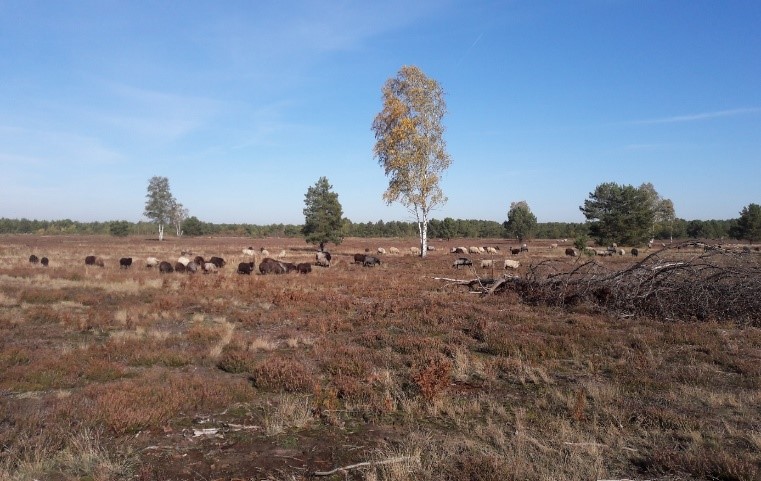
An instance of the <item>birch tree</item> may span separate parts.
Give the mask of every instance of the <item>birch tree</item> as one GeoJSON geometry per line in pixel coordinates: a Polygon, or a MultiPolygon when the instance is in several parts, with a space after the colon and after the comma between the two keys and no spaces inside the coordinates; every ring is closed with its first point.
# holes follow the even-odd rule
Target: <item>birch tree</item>
{"type": "Polygon", "coordinates": [[[179,237],[183,235],[183,231],[182,227],[185,220],[188,218],[189,212],[182,204],[176,201],[173,197],[170,208],[170,220],[175,230],[176,236],[179,237]]]}
{"type": "Polygon", "coordinates": [[[372,126],[375,136],[374,154],[389,180],[389,185],[383,196],[387,204],[398,201],[415,216],[419,233],[421,256],[427,256],[427,229],[431,211],[447,201],[440,187],[441,176],[451,164],[451,159],[446,150],[442,120],[446,112],[443,88],[435,80],[428,78],[417,66],[403,66],[395,77],[388,79],[382,89],[383,107],[374,120],[372,126]]]}
{"type": "Polygon", "coordinates": [[[176,202],[170,191],[168,177],[154,176],[149,181],[147,189],[146,200],[144,215],[145,217],[158,224],[159,234],[159,241],[163,240],[165,224],[171,222],[172,216],[172,209],[176,202]]]}

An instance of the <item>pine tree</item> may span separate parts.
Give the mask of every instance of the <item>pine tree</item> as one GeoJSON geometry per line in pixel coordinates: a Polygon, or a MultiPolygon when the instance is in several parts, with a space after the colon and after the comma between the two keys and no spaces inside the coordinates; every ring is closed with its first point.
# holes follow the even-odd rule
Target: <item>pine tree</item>
{"type": "Polygon", "coordinates": [[[761,205],[752,203],[742,209],[737,224],[731,230],[732,237],[738,239],[747,240],[751,243],[761,241],[761,205]]]}
{"type": "Polygon", "coordinates": [[[508,219],[504,224],[504,228],[511,234],[517,237],[520,243],[531,235],[537,226],[537,218],[531,211],[526,201],[512,202],[510,208],[507,214],[508,219]]]}
{"type": "Polygon", "coordinates": [[[305,223],[302,229],[306,242],[313,244],[319,244],[321,252],[324,248],[324,245],[329,242],[339,245],[343,239],[343,217],[342,207],[338,199],[338,194],[331,191],[332,187],[326,177],[321,177],[313,186],[309,187],[305,197],[305,207],[303,211],[305,218],[305,223]]]}

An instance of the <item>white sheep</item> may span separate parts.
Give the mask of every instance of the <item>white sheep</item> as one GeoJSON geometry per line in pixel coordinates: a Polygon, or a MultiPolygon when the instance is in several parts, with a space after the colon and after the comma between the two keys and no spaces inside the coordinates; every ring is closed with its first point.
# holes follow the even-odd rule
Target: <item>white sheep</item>
{"type": "Polygon", "coordinates": [[[504,262],[504,269],[515,269],[519,268],[520,264],[520,262],[516,260],[509,259],[505,259],[504,262]]]}
{"type": "Polygon", "coordinates": [[[279,254],[276,257],[280,259],[284,258],[288,255],[287,254],[286,250],[281,250],[279,254]]]}
{"type": "Polygon", "coordinates": [[[492,254],[497,254],[498,252],[496,248],[490,246],[486,248],[486,252],[492,254]]]}
{"type": "Polygon", "coordinates": [[[400,250],[396,247],[390,247],[388,251],[389,251],[389,254],[393,254],[397,255],[400,254],[400,250]]]}
{"type": "Polygon", "coordinates": [[[470,254],[480,254],[480,251],[478,247],[472,246],[468,248],[468,250],[470,254]]]}
{"type": "Polygon", "coordinates": [[[190,262],[191,260],[188,258],[183,256],[178,258],[177,262],[181,264],[186,267],[190,262]]]}
{"type": "Polygon", "coordinates": [[[483,269],[492,268],[493,266],[493,260],[482,260],[481,263],[481,268],[483,269]]]}
{"type": "Polygon", "coordinates": [[[255,254],[255,252],[253,248],[250,247],[242,250],[243,255],[248,256],[254,256],[255,254]]]}
{"type": "Polygon", "coordinates": [[[420,248],[416,247],[410,247],[410,251],[412,255],[420,256],[421,255],[421,251],[420,248]]]}
{"type": "Polygon", "coordinates": [[[157,258],[153,257],[148,257],[146,260],[146,267],[155,267],[159,265],[159,261],[157,258]]]}
{"type": "Polygon", "coordinates": [[[266,249],[262,247],[260,250],[260,255],[263,257],[269,257],[270,255],[270,254],[266,249]]]}
{"type": "Polygon", "coordinates": [[[386,254],[386,250],[384,248],[380,247],[377,249],[377,253],[380,254],[386,254]]]}

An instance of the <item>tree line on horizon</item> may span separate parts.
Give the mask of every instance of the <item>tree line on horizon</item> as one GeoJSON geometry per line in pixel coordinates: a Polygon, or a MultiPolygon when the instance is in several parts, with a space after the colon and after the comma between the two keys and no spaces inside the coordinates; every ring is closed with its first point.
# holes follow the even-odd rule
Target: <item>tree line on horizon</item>
{"type": "MultiPolygon", "coordinates": [[[[133,222],[121,220],[84,222],[67,219],[57,220],[40,220],[0,218],[0,234],[74,235],[156,236],[155,224],[151,222],[133,222]]],[[[303,237],[303,224],[249,224],[204,222],[193,216],[186,219],[182,226],[184,236],[232,236],[258,238],[276,237],[295,238],[303,237]]],[[[441,219],[430,219],[428,228],[430,237],[436,239],[481,238],[518,238],[506,229],[505,223],[487,220],[447,218],[441,219]]],[[[410,238],[418,236],[417,222],[395,221],[355,222],[343,217],[341,231],[344,237],[410,238]]],[[[675,219],[673,227],[673,238],[728,239],[733,237],[731,233],[740,219],[712,220],[695,220],[675,219]]],[[[589,223],[559,222],[537,222],[529,239],[574,239],[589,232],[589,223]]],[[[654,239],[668,240],[672,234],[666,226],[655,232],[654,239]]]]}

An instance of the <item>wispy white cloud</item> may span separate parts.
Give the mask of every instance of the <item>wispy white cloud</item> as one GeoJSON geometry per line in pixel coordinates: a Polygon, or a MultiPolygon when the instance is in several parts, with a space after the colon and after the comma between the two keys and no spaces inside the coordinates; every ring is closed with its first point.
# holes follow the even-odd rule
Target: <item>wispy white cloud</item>
{"type": "Polygon", "coordinates": [[[0,161],[21,167],[42,166],[50,167],[63,165],[78,166],[85,166],[114,164],[123,160],[123,155],[109,147],[98,138],[71,132],[30,127],[19,127],[5,128],[0,125],[0,145],[3,145],[4,152],[0,152],[0,161]]]}
{"type": "Polygon", "coordinates": [[[743,115],[749,115],[761,113],[761,108],[755,107],[743,108],[724,110],[694,114],[673,116],[651,119],[637,120],[626,122],[627,124],[642,125],[676,123],[700,121],[728,117],[733,117],[743,115]]]}
{"type": "Polygon", "coordinates": [[[103,113],[94,113],[106,123],[127,131],[131,134],[166,141],[172,141],[184,136],[205,125],[221,108],[220,103],[214,100],[195,96],[186,96],[142,88],[129,85],[113,83],[107,86],[113,97],[120,105],[103,113]]]}

